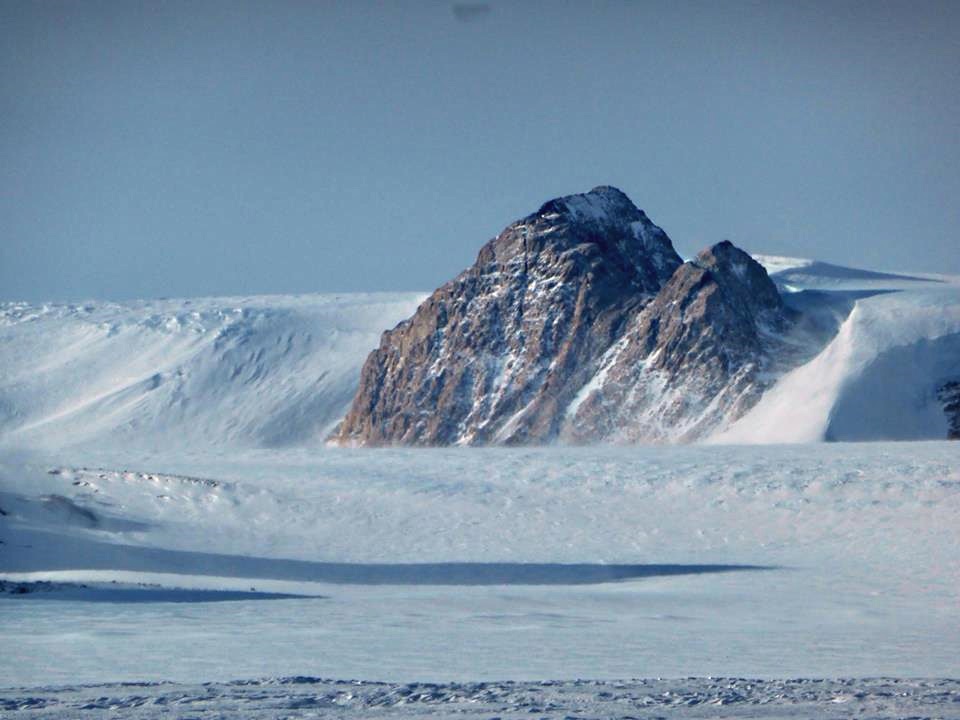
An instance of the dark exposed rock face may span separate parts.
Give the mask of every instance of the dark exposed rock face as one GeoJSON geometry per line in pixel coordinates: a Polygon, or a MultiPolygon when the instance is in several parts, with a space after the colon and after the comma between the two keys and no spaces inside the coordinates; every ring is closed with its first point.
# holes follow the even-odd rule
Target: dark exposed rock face
{"type": "Polygon", "coordinates": [[[482,248],[474,265],[429,296],[413,317],[383,335],[379,348],[369,356],[362,371],[359,392],[336,437],[341,441],[368,444],[435,444],[544,441],[556,434],[566,400],[579,384],[570,385],[572,376],[586,378],[592,367],[622,331],[626,317],[656,294],[681,262],[666,235],[619,190],[602,186],[588,193],[549,201],[535,213],[515,223],[482,248]]]}
{"type": "Polygon", "coordinates": [[[717,410],[746,410],[752,402],[772,335],[789,323],[779,295],[762,267],[727,241],[705,251],[693,262],[683,264],[666,235],[618,189],[601,186],[588,193],[552,200],[484,246],[473,266],[432,294],[410,319],[384,334],[379,347],[367,358],[353,406],[332,439],[347,445],[533,443],[562,438],[574,441],[683,439],[711,426],[711,401],[717,410]]]}
{"type": "Polygon", "coordinates": [[[688,440],[704,435],[723,421],[738,417],[753,405],[767,386],[760,374],[782,350],[780,336],[789,324],[789,313],[763,267],[726,240],[700,253],[696,259],[681,266],[654,300],[640,312],[621,342],[611,350],[593,383],[583,390],[569,411],[565,433],[571,440],[586,441],[596,438],[625,441],[688,440]]]}
{"type": "Polygon", "coordinates": [[[960,440],[960,380],[955,380],[944,383],[938,390],[937,395],[943,406],[947,418],[948,426],[948,430],[947,439],[960,440]]]}

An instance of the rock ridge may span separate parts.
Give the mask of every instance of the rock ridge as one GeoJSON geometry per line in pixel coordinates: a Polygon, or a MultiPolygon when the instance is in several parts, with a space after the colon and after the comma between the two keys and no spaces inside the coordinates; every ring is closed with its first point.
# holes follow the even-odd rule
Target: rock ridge
{"type": "Polygon", "coordinates": [[[588,192],[549,200],[535,212],[512,224],[481,248],[475,264],[435,291],[410,318],[382,335],[380,346],[368,356],[351,409],[331,439],[345,445],[539,444],[559,439],[574,442],[687,440],[717,423],[721,412],[740,412],[750,404],[774,336],[791,322],[775,286],[757,261],[725,240],[704,251],[684,264],[665,233],[619,189],[601,185],[588,192]]]}

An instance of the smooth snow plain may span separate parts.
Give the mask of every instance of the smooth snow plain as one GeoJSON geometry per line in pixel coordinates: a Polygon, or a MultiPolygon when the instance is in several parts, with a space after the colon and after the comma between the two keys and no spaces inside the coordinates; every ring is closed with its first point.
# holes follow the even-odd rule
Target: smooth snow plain
{"type": "MultiPolygon", "coordinates": [[[[72,717],[76,711],[114,713],[79,684],[144,681],[195,684],[105,688],[101,694],[131,716],[155,717],[198,682],[306,676],[398,683],[373,689],[397,702],[357,701],[355,716],[389,707],[410,718],[411,682],[473,683],[426,691],[423,715],[443,714],[433,705],[453,696],[501,715],[547,707],[542,703],[477,705],[499,686],[510,697],[538,692],[520,681],[708,676],[767,678],[763,698],[794,702],[783,677],[960,677],[960,444],[942,441],[929,381],[960,371],[951,348],[960,329],[958,286],[955,278],[905,278],[777,257],[775,278],[798,305],[815,305],[828,336],[816,357],[780,380],[755,409],[708,444],[667,447],[352,449],[326,447],[323,440],[349,404],[361,363],[383,329],[409,315],[423,295],[315,296],[0,306],[0,521],[0,677],[2,710],[35,716],[72,717]],[[898,424],[877,415],[877,398],[888,388],[898,424]],[[811,442],[827,439],[892,439],[907,431],[910,442],[811,442]]],[[[202,693],[213,705],[183,707],[192,714],[220,711],[240,692],[252,717],[281,713],[270,701],[296,682],[266,681],[260,686],[209,685],[202,693]]],[[[833,714],[920,714],[916,704],[842,704],[859,686],[835,681],[819,688],[833,714]]],[[[897,689],[924,696],[946,717],[957,688],[923,683],[897,689]]],[[[726,684],[705,682],[682,709],[721,700],[726,684]]],[[[329,682],[295,713],[327,711],[316,697],[353,691],[329,682]]],[[[671,700],[649,705],[661,716],[679,712],[671,700]]],[[[641,682],[628,691],[653,697],[641,682]]],[[[766,716],[752,704],[743,715],[766,716]]],[[[606,705],[586,714],[615,714],[606,705]]],[[[551,693],[577,692],[567,683],[551,693]]]]}
{"type": "MultiPolygon", "coordinates": [[[[409,681],[651,677],[730,674],[753,677],[958,676],[960,631],[960,473],[956,446],[947,442],[764,447],[266,451],[228,458],[136,458],[138,465],[162,470],[148,473],[66,469],[43,463],[5,477],[2,571],[11,580],[144,582],[176,587],[279,592],[325,598],[194,603],[84,602],[50,593],[3,599],[0,633],[10,651],[0,658],[0,669],[10,685],[141,680],[208,680],[289,675],[409,681]],[[379,563],[481,563],[514,570],[502,584],[441,585],[435,570],[411,568],[384,585],[379,563]],[[755,569],[692,568],[689,575],[649,575],[599,584],[593,567],[612,564],[669,566],[761,566],[755,569]],[[526,585],[525,563],[562,564],[549,585],[526,585]],[[346,563],[360,574],[344,585],[328,563],[346,563]]],[[[86,467],[116,467],[122,458],[106,454],[83,457],[86,467]]],[[[450,570],[482,583],[483,565],[450,570]]]]}

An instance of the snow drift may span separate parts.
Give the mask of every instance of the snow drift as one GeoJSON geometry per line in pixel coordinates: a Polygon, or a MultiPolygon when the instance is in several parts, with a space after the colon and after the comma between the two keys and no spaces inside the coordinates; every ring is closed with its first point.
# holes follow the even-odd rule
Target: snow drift
{"type": "Polygon", "coordinates": [[[713,442],[762,443],[833,441],[946,439],[949,420],[937,392],[947,382],[960,378],[960,289],[955,278],[918,278],[840,269],[829,265],[823,274],[816,274],[818,264],[810,263],[798,269],[788,268],[772,275],[775,280],[795,282],[787,287],[787,296],[810,315],[846,306],[850,309],[831,342],[813,359],[783,376],[744,417],[713,437],[713,442]]]}
{"type": "Polygon", "coordinates": [[[422,297],[415,294],[364,294],[249,297],[55,305],[2,304],[0,313],[0,440],[10,445],[56,447],[85,444],[137,447],[253,446],[268,447],[320,441],[345,412],[356,389],[359,366],[384,329],[412,313],[422,297]]]}

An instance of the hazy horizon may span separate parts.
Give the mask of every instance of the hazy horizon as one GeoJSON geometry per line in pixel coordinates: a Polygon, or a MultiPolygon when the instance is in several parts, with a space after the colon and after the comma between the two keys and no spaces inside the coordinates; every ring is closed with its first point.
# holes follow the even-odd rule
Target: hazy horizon
{"type": "Polygon", "coordinates": [[[666,232],[684,257],[724,238],[752,252],[791,255],[880,270],[960,273],[958,198],[960,194],[960,5],[953,3],[413,3],[390,5],[282,2],[139,3],[113,2],[0,4],[0,299],[36,301],[321,292],[432,290],[472,263],[484,242],[550,198],[608,184],[618,186],[666,232]]]}

